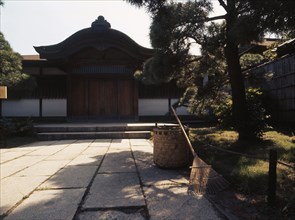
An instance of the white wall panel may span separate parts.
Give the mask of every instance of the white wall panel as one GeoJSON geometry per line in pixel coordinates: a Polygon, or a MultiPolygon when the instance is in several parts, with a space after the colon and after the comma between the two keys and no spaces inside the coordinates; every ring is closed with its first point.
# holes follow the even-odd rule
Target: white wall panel
{"type": "MultiPolygon", "coordinates": [[[[176,109],[177,116],[178,115],[190,115],[190,113],[188,112],[186,107],[180,107],[176,109]]],[[[171,99],[171,105],[172,105],[178,101],[178,99],[171,99]]]]}
{"type": "Polygon", "coordinates": [[[67,103],[66,99],[43,99],[43,108],[42,112],[44,117],[52,117],[67,116],[67,103]]]}
{"type": "Polygon", "coordinates": [[[5,117],[18,117],[16,116],[25,117],[31,117],[33,116],[38,117],[39,115],[39,100],[37,99],[22,99],[20,100],[2,100],[2,115],[5,117]]]}
{"type": "Polygon", "coordinates": [[[168,109],[168,99],[139,99],[139,101],[138,112],[139,116],[158,116],[156,115],[162,116],[166,114],[169,110],[168,109]]]}

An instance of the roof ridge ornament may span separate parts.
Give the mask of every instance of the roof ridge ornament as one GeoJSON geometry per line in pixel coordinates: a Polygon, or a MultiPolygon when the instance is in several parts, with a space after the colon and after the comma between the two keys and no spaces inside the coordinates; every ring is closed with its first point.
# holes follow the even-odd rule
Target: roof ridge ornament
{"type": "Polygon", "coordinates": [[[106,20],[105,19],[103,16],[98,16],[98,18],[92,23],[91,27],[97,29],[102,30],[109,29],[111,27],[110,23],[106,20]]]}

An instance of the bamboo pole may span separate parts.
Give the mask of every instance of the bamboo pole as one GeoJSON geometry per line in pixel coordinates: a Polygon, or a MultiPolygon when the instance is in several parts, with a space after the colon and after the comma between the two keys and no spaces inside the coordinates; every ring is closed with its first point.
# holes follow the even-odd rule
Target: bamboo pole
{"type": "Polygon", "coordinates": [[[187,142],[194,157],[196,157],[197,156],[190,141],[188,136],[182,124],[175,111],[173,107],[172,106],[170,107],[173,113],[177,120],[178,124],[179,124],[182,131],[185,137],[187,142]]]}

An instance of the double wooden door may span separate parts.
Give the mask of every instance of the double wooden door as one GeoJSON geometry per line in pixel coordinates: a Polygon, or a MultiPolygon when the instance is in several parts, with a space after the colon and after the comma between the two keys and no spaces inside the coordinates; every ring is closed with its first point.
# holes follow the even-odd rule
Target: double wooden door
{"type": "Polygon", "coordinates": [[[78,76],[71,76],[70,80],[68,104],[69,115],[73,118],[88,119],[122,119],[136,117],[137,115],[137,92],[134,80],[129,78],[125,79],[124,78],[118,79],[78,76]]]}

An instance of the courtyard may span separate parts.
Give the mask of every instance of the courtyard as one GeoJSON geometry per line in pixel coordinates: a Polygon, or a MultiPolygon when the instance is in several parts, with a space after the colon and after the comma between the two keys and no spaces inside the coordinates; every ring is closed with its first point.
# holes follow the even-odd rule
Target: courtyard
{"type": "Polygon", "coordinates": [[[85,140],[68,140],[35,142],[30,144],[14,148],[1,149],[1,219],[84,219],[206,219],[218,219],[223,218],[204,196],[191,195],[188,191],[188,181],[189,173],[185,170],[167,170],[157,168],[153,162],[153,151],[152,142],[146,139],[89,139],[85,140]]]}

